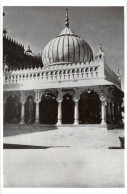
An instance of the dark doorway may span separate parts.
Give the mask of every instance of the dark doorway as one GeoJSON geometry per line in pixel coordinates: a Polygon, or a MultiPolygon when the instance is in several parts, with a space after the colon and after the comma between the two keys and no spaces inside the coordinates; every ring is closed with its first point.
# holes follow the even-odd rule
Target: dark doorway
{"type": "Polygon", "coordinates": [[[39,107],[39,117],[40,123],[45,124],[56,124],[57,122],[57,116],[58,108],[58,104],[56,100],[56,96],[55,95],[51,93],[46,93],[48,94],[44,94],[42,97],[39,107]]]}
{"type": "Polygon", "coordinates": [[[28,96],[27,99],[26,103],[25,104],[25,121],[27,124],[31,124],[34,123],[35,119],[35,104],[32,96],[28,96]]]}
{"type": "Polygon", "coordinates": [[[101,121],[101,103],[99,97],[99,96],[96,92],[92,91],[89,92],[89,94],[87,91],[83,92],[80,96],[79,105],[79,122],[82,124],[99,124],[101,121]]]}
{"type": "Polygon", "coordinates": [[[10,123],[14,123],[12,124],[17,123],[21,122],[20,121],[21,109],[20,99],[19,97],[15,95],[10,95],[12,96],[8,97],[7,102],[5,106],[5,116],[4,121],[10,123]]]}
{"type": "Polygon", "coordinates": [[[62,123],[65,124],[73,124],[74,122],[74,102],[71,95],[69,94],[65,94],[63,98],[62,105],[62,123]]]}

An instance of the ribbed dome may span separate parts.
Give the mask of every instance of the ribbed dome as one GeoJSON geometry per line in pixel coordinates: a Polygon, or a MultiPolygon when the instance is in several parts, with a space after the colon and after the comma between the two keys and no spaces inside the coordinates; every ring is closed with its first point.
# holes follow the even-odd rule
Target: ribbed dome
{"type": "Polygon", "coordinates": [[[93,54],[92,50],[89,45],[89,44],[79,37],[73,33],[69,27],[67,25],[64,30],[60,33],[60,35],[49,42],[45,47],[43,51],[42,57],[42,61],[44,65],[45,66],[58,64],[73,63],[80,63],[85,62],[83,63],[90,62],[92,59],[93,61],[93,54]]]}

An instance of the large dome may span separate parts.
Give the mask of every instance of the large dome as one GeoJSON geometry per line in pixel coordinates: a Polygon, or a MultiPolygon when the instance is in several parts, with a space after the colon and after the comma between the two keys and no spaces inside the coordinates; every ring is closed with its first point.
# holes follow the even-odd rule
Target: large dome
{"type": "MultiPolygon", "coordinates": [[[[42,60],[44,67],[51,65],[73,63],[82,63],[90,62],[92,59],[93,61],[93,53],[91,48],[88,43],[84,41],[84,40],[73,33],[69,27],[69,23],[65,23],[67,24],[66,25],[65,29],[61,32],[59,36],[50,41],[45,47],[42,54],[42,60]]],[[[68,18],[66,18],[66,21],[68,22],[68,18]]]]}

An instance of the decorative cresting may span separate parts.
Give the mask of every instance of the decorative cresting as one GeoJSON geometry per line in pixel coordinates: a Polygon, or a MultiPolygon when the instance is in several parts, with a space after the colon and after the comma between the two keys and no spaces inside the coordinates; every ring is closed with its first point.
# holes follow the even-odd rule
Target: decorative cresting
{"type": "Polygon", "coordinates": [[[65,23],[66,27],[69,27],[69,22],[68,13],[68,9],[66,9],[67,13],[66,11],[66,22],[65,23]]]}
{"type": "Polygon", "coordinates": [[[68,9],[66,15],[65,29],[61,32],[59,36],[50,41],[45,47],[43,51],[42,57],[42,61],[44,65],[44,67],[51,65],[54,65],[68,63],[80,63],[85,62],[83,63],[89,62],[93,60],[93,53],[91,48],[88,43],[78,36],[72,32],[72,31],[69,27],[69,22],[68,13],[68,9]]]}

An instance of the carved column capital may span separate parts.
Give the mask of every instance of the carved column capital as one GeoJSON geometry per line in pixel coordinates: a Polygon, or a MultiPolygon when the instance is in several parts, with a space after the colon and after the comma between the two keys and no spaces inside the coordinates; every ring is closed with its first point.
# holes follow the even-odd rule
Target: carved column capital
{"type": "Polygon", "coordinates": [[[25,104],[26,100],[22,99],[20,101],[21,104],[25,104]]]}
{"type": "Polygon", "coordinates": [[[77,88],[73,88],[74,93],[73,94],[73,99],[75,102],[75,99],[80,99],[81,90],[83,89],[77,88]]]}
{"type": "Polygon", "coordinates": [[[33,91],[35,92],[34,102],[38,104],[42,101],[41,100],[42,93],[38,90],[33,91]]]}
{"type": "Polygon", "coordinates": [[[25,91],[22,91],[20,92],[21,94],[20,100],[21,104],[25,104],[26,100],[26,98],[25,91]]]}
{"type": "Polygon", "coordinates": [[[57,99],[56,99],[58,103],[62,102],[63,98],[62,94],[62,90],[60,89],[58,89],[58,94],[57,99]]]}
{"type": "Polygon", "coordinates": [[[76,104],[80,99],[80,97],[77,98],[75,95],[73,98],[73,100],[76,104]]]}
{"type": "Polygon", "coordinates": [[[63,99],[64,98],[59,99],[61,98],[58,98],[56,99],[58,103],[62,103],[63,99]]]}
{"type": "Polygon", "coordinates": [[[34,102],[37,104],[41,103],[40,102],[40,100],[35,100],[34,102]]]}
{"type": "Polygon", "coordinates": [[[105,102],[107,98],[106,96],[102,94],[101,96],[100,94],[100,98],[101,102],[105,102]]]}

